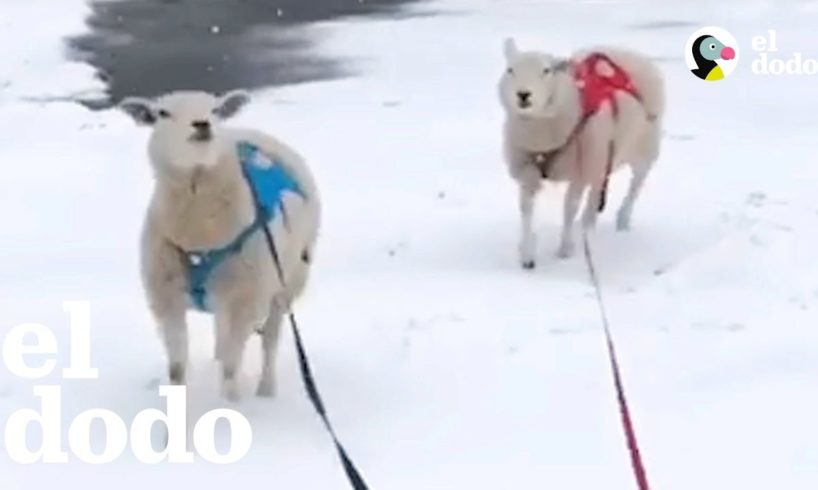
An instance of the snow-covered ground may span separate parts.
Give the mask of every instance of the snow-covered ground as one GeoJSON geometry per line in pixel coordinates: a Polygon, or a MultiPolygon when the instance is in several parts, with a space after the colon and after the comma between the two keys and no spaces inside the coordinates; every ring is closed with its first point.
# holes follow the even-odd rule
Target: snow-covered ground
{"type": "MultiPolygon", "coordinates": [[[[559,194],[552,190],[540,205],[541,258],[536,272],[523,272],[516,263],[517,217],[515,191],[500,159],[500,114],[494,85],[502,67],[501,38],[514,34],[522,45],[565,53],[582,45],[609,42],[641,49],[661,60],[670,95],[663,154],[638,204],[632,233],[615,233],[610,207],[592,238],[646,465],[655,490],[806,490],[818,487],[818,259],[818,215],[814,76],[760,77],[750,72],[752,37],[777,28],[780,57],[818,58],[814,31],[818,2],[573,2],[445,0],[423,4],[417,11],[442,13],[399,21],[341,21],[313,26],[326,54],[357,58],[364,77],[264,91],[236,123],[266,127],[308,156],[324,193],[325,221],[311,287],[297,308],[319,383],[337,429],[373,489],[634,489],[596,308],[582,259],[555,259],[559,194]],[[742,50],[738,71],[722,83],[704,84],[684,67],[683,48],[689,34],[704,24],[730,29],[742,50]]],[[[164,378],[165,362],[138,284],[136,241],[151,181],[143,154],[147,133],[115,111],[93,113],[71,103],[41,101],[97,88],[90,67],[63,60],[61,36],[81,31],[85,8],[82,0],[4,0],[0,5],[0,157],[4,170],[0,183],[0,335],[21,322],[41,322],[57,332],[64,366],[69,327],[63,300],[92,301],[93,365],[101,370],[98,381],[43,381],[62,384],[64,421],[89,408],[109,408],[128,421],[142,409],[161,406],[156,387],[164,378]]],[[[78,485],[88,488],[219,488],[224,485],[319,489],[347,488],[330,442],[304,396],[288,333],[279,360],[280,397],[267,402],[250,397],[258,362],[255,348],[246,365],[248,397],[237,406],[253,423],[255,445],[245,459],[233,465],[144,466],[127,456],[110,465],[19,466],[0,448],[0,488],[25,490],[78,485]]],[[[218,396],[209,318],[192,314],[193,351],[190,410],[192,418],[224,404],[218,396]]],[[[0,422],[18,408],[36,406],[30,383],[0,368],[0,422]]],[[[611,202],[618,204],[626,181],[615,178],[611,202]]]]}

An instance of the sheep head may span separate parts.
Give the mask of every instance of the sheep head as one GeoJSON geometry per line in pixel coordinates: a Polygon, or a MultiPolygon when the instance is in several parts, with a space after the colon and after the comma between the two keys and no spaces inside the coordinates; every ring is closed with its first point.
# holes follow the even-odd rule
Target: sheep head
{"type": "Polygon", "coordinates": [[[523,117],[553,117],[558,112],[566,87],[570,87],[570,79],[565,69],[566,65],[565,61],[545,53],[520,51],[512,39],[507,39],[504,46],[506,68],[501,77],[499,87],[501,103],[508,114],[523,117]]]}
{"type": "Polygon", "coordinates": [[[241,89],[218,96],[206,92],[188,91],[177,91],[152,99],[130,97],[123,100],[118,106],[139,125],[150,126],[152,130],[149,146],[150,153],[154,164],[166,164],[184,168],[214,165],[218,162],[220,137],[222,133],[222,122],[236,115],[250,100],[249,94],[241,89]]]}

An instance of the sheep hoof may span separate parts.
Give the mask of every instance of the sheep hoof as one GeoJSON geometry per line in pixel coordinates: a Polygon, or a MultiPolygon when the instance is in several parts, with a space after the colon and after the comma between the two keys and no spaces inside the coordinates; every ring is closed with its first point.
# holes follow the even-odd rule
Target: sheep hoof
{"type": "Polygon", "coordinates": [[[533,260],[524,260],[521,265],[524,270],[531,270],[535,269],[537,263],[533,260]]]}
{"type": "Polygon", "coordinates": [[[631,228],[630,218],[621,214],[617,218],[617,222],[616,226],[617,230],[622,232],[625,231],[629,231],[631,228]]]}
{"type": "Polygon", "coordinates": [[[584,228],[590,230],[595,228],[597,223],[597,217],[596,213],[588,213],[583,216],[583,222],[584,228]]]}
{"type": "Polygon", "coordinates": [[[224,380],[222,387],[222,396],[227,400],[234,403],[240,401],[241,398],[240,391],[237,381],[234,379],[224,380]]]}
{"type": "Polygon", "coordinates": [[[266,380],[261,380],[259,383],[256,394],[258,397],[265,398],[274,398],[276,395],[276,389],[275,384],[266,380]]]}
{"type": "Polygon", "coordinates": [[[185,385],[185,365],[182,363],[172,363],[169,368],[169,378],[172,385],[185,385]]]}
{"type": "Polygon", "coordinates": [[[560,259],[567,259],[571,258],[574,254],[574,243],[563,243],[557,251],[557,257],[560,259]]]}

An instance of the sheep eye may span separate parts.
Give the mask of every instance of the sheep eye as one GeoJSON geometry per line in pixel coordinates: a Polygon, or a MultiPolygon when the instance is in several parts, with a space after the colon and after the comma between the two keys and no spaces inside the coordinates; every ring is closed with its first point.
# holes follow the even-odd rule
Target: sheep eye
{"type": "Polygon", "coordinates": [[[163,109],[159,109],[157,112],[159,116],[160,117],[165,119],[170,118],[171,114],[167,110],[163,109]]]}
{"type": "Polygon", "coordinates": [[[513,68],[509,68],[511,67],[507,68],[506,72],[508,73],[506,74],[513,75],[514,73],[513,68]]]}
{"type": "Polygon", "coordinates": [[[711,50],[715,50],[716,49],[716,45],[714,44],[710,44],[710,46],[709,46],[711,50]]]}
{"type": "Polygon", "coordinates": [[[544,68],[543,73],[545,75],[547,75],[551,73],[551,69],[549,68],[544,68]]]}

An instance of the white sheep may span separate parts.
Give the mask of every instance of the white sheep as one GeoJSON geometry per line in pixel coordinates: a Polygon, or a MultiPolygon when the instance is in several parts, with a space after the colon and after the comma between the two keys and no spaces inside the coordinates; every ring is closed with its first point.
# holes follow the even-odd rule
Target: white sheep
{"type": "Polygon", "coordinates": [[[618,213],[616,226],[621,230],[629,229],[633,207],[645,180],[659,154],[661,125],[665,101],[663,80],[660,71],[648,58],[631,51],[605,47],[578,52],[565,61],[545,53],[518,50],[514,41],[508,38],[505,43],[506,70],[499,84],[500,99],[506,114],[504,129],[504,155],[511,175],[519,185],[519,202],[522,224],[519,252],[522,266],[527,269],[535,267],[536,239],[531,223],[535,198],[544,179],[568,182],[564,205],[562,233],[557,255],[562,258],[570,257],[575,249],[573,225],[584,191],[590,189],[582,220],[586,227],[594,226],[597,214],[604,206],[607,177],[627,162],[632,170],[630,189],[618,213]],[[627,90],[617,86],[619,82],[630,83],[627,90]],[[609,151],[613,155],[609,169],[609,151]],[[597,105],[593,99],[600,95],[597,105]]]}
{"type": "Polygon", "coordinates": [[[258,131],[225,128],[220,122],[233,116],[250,100],[247,92],[235,91],[219,97],[203,92],[174,92],[156,99],[126,98],[119,106],[140,124],[153,126],[148,151],[156,183],[145,218],[141,247],[142,276],[148,302],[161,331],[168,358],[170,379],[173,384],[184,384],[188,353],[187,310],[196,307],[214,313],[216,328],[216,358],[222,362],[222,394],[231,401],[239,398],[238,376],[246,342],[254,331],[261,332],[264,364],[257,392],[260,397],[275,395],[275,362],[280,325],[290,303],[304,290],[320,222],[320,201],[313,178],[302,158],[283,143],[258,131]],[[248,172],[260,175],[262,201],[276,203],[269,216],[257,215],[253,192],[244,175],[248,172]],[[271,256],[263,227],[270,229],[284,274],[283,285],[271,256]]]}

